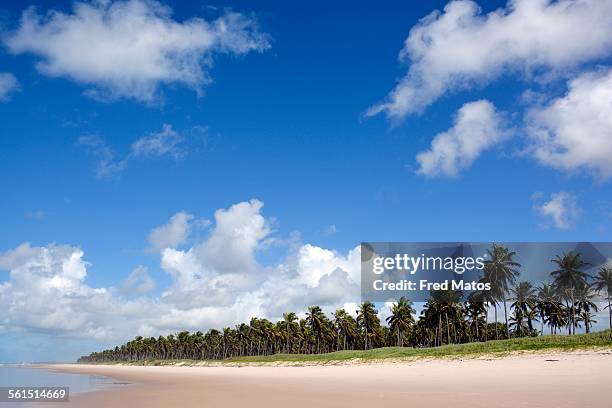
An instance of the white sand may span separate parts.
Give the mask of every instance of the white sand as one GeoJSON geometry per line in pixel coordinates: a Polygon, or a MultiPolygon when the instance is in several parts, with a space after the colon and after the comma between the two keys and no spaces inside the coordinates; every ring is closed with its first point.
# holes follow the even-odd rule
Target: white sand
{"type": "Polygon", "coordinates": [[[612,407],[612,351],[585,351],[583,352],[522,355],[498,359],[437,360],[403,363],[333,366],[281,367],[169,367],[58,365],[51,368],[67,372],[106,375],[131,384],[107,391],[95,392],[73,397],[70,403],[62,403],[61,407],[181,407],[258,408],[289,407],[293,408],[348,407],[428,407],[513,407],[612,407]]]}

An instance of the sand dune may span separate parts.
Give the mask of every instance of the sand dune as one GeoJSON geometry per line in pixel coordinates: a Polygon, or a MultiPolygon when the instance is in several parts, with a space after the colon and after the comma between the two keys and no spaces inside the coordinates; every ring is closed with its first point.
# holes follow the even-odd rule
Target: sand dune
{"type": "Polygon", "coordinates": [[[292,367],[167,367],[57,365],[50,368],[67,372],[105,375],[130,383],[112,390],[74,396],[68,404],[62,402],[61,407],[183,407],[264,408],[283,407],[299,408],[342,407],[452,407],[456,408],[467,407],[609,407],[612,403],[612,353],[603,351],[582,352],[516,356],[498,359],[440,360],[360,365],[292,367]]]}

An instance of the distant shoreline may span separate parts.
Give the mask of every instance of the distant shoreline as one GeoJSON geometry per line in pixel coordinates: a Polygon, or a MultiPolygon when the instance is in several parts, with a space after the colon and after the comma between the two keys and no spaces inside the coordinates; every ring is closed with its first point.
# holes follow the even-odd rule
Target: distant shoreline
{"type": "Polygon", "coordinates": [[[265,365],[256,367],[252,366],[151,366],[68,364],[39,366],[43,368],[64,372],[107,376],[130,384],[108,390],[76,395],[67,406],[93,408],[110,406],[119,408],[139,406],[156,407],[180,406],[185,408],[206,406],[227,408],[262,407],[270,408],[291,406],[292,408],[333,407],[411,406],[445,407],[452,406],[456,408],[502,406],[543,407],[604,407],[612,400],[612,389],[607,385],[612,375],[612,349],[516,353],[496,358],[481,357],[468,359],[422,359],[410,361],[381,361],[374,364],[325,365],[294,367],[265,365]]]}

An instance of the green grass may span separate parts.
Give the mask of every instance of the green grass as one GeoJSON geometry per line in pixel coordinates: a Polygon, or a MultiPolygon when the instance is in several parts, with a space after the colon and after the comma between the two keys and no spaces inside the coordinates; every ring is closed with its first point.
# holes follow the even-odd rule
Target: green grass
{"type": "Polygon", "coordinates": [[[361,350],[347,351],[341,351],[316,355],[280,354],[269,356],[238,357],[225,360],[226,362],[243,363],[306,362],[321,363],[350,360],[352,359],[371,360],[417,358],[464,357],[476,356],[484,354],[503,354],[518,351],[559,350],[571,350],[601,347],[612,347],[612,331],[607,330],[600,332],[572,336],[556,335],[548,335],[544,336],[461,344],[455,345],[447,345],[439,347],[417,349],[409,347],[386,347],[365,351],[361,350]]]}

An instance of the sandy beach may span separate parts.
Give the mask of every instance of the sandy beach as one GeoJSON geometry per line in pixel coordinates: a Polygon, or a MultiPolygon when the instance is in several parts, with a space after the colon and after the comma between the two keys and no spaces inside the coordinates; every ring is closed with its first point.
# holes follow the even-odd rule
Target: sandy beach
{"type": "Polygon", "coordinates": [[[499,358],[484,358],[460,360],[423,360],[408,362],[329,366],[279,367],[178,367],[78,365],[57,365],[45,367],[66,372],[105,375],[130,384],[110,390],[73,396],[68,404],[62,403],[62,407],[172,407],[267,407],[352,407],[395,407],[399,406],[456,407],[608,407],[612,398],[612,351],[584,351],[568,353],[529,354],[499,358]]]}

